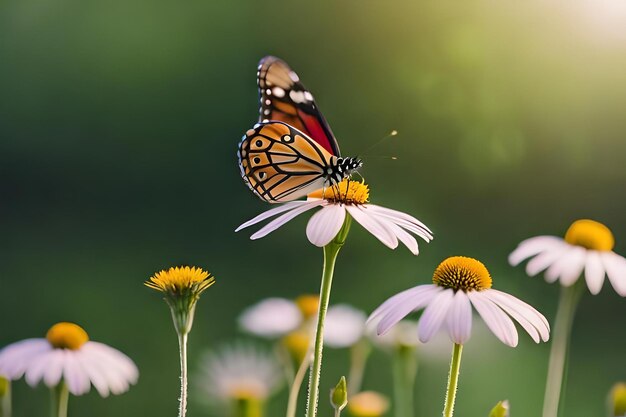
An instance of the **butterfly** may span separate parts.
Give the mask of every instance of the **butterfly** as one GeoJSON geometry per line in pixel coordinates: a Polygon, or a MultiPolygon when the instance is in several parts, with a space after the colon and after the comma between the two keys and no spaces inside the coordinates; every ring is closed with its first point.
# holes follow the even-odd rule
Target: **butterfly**
{"type": "Polygon", "coordinates": [[[267,202],[274,203],[295,200],[319,189],[326,188],[338,183],[362,165],[362,161],[357,158],[341,157],[337,141],[326,121],[319,111],[312,95],[299,80],[297,74],[283,61],[275,57],[269,56],[262,59],[258,67],[257,78],[261,103],[259,123],[247,131],[239,145],[238,156],[241,174],[244,181],[255,194],[267,202]]]}

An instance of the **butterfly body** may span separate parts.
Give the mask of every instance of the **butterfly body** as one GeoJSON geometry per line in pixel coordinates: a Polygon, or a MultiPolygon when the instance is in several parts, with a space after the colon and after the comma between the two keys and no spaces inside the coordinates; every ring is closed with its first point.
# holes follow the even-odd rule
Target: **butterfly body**
{"type": "Polygon", "coordinates": [[[262,199],[271,203],[290,201],[307,195],[312,192],[338,183],[363,164],[358,158],[340,157],[332,155],[310,137],[292,126],[285,123],[272,121],[259,123],[247,131],[239,146],[238,158],[242,177],[251,190],[262,199]]]}
{"type": "Polygon", "coordinates": [[[337,141],[324,117],[318,109],[312,94],[306,89],[295,72],[281,59],[268,55],[260,61],[257,74],[257,82],[260,96],[259,123],[247,131],[239,145],[238,156],[241,175],[244,181],[255,194],[265,201],[272,203],[291,201],[340,182],[361,166],[362,162],[357,158],[341,157],[337,141]]]}

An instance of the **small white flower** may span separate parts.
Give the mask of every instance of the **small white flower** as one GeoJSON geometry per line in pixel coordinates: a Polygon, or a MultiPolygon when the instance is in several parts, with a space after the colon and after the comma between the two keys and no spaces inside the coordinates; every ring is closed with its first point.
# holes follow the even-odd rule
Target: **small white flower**
{"type": "Polygon", "coordinates": [[[269,210],[252,219],[238,227],[236,231],[248,227],[275,216],[280,215],[251,236],[252,240],[261,238],[267,235],[304,212],[321,206],[321,211],[316,212],[309,221],[306,230],[307,237],[311,243],[319,247],[325,246],[333,240],[340,230],[348,214],[385,245],[394,250],[401,241],[415,256],[419,253],[418,244],[412,233],[428,242],[433,239],[432,232],[421,222],[412,216],[398,211],[368,203],[369,193],[368,187],[362,183],[349,180],[345,180],[340,183],[326,190],[324,197],[321,191],[314,193],[305,201],[292,201],[269,210]]]}
{"type": "Polygon", "coordinates": [[[622,297],[626,297],[626,259],[612,251],[614,244],[614,238],[610,230],[603,224],[590,220],[576,220],[569,228],[564,238],[553,236],[538,236],[525,240],[509,255],[509,263],[514,267],[526,259],[531,258],[526,267],[526,271],[529,276],[534,276],[545,270],[545,280],[550,283],[558,280],[562,286],[568,287],[574,284],[584,271],[585,281],[590,292],[595,295],[600,292],[606,275],[617,293],[622,297]]]}
{"type": "Polygon", "coordinates": [[[243,399],[264,400],[271,396],[282,385],[284,374],[273,355],[259,349],[251,344],[238,343],[233,345],[225,346],[215,352],[206,353],[201,360],[200,373],[197,379],[198,385],[211,401],[225,404],[229,404],[232,400],[243,399]]]}
{"type": "Polygon", "coordinates": [[[239,319],[239,323],[242,329],[251,334],[266,338],[274,338],[282,336],[298,328],[302,322],[303,317],[295,302],[282,298],[269,298],[261,301],[243,311],[239,319]]]}
{"type": "Polygon", "coordinates": [[[360,340],[364,335],[365,330],[366,314],[360,310],[346,304],[339,304],[330,307],[327,312],[326,319],[324,325],[324,344],[333,348],[343,348],[352,346],[360,340]]]}
{"type": "Polygon", "coordinates": [[[13,381],[24,376],[27,383],[34,388],[41,380],[48,387],[57,387],[62,380],[66,384],[70,393],[77,396],[89,392],[92,384],[103,398],[110,394],[120,394],[128,390],[131,384],[135,384],[138,378],[138,369],[131,359],[119,351],[104,344],[89,340],[86,332],[76,324],[63,322],[55,325],[49,330],[46,338],[26,339],[7,346],[0,352],[0,373],[13,381]]]}
{"type": "Polygon", "coordinates": [[[434,272],[433,280],[434,284],[418,286],[400,293],[387,300],[371,314],[369,321],[380,320],[377,328],[378,334],[384,334],[393,326],[413,311],[425,309],[418,323],[418,338],[426,344],[442,327],[446,328],[452,341],[463,345],[471,336],[472,322],[472,305],[491,331],[506,345],[514,347],[518,344],[518,334],[512,319],[518,322],[537,344],[540,340],[547,341],[549,337],[549,324],[543,315],[526,303],[508,294],[491,288],[491,278],[488,271],[482,263],[472,258],[460,257],[452,257],[443,261],[434,272]]]}

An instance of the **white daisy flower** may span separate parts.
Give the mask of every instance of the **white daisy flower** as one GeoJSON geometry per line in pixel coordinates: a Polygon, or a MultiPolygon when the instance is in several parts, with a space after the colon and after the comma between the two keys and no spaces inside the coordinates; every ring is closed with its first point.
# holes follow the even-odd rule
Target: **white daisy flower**
{"type": "Polygon", "coordinates": [[[366,314],[360,310],[346,304],[337,304],[329,308],[327,312],[324,329],[324,345],[334,348],[344,348],[352,346],[360,340],[364,336],[365,332],[366,314]]]}
{"type": "Polygon", "coordinates": [[[275,297],[265,299],[250,307],[244,310],[239,318],[239,324],[242,329],[248,333],[261,337],[271,339],[281,337],[301,327],[303,323],[316,314],[318,308],[319,298],[317,295],[310,295],[306,294],[298,297],[293,301],[288,299],[275,297]]]}
{"type": "Polygon", "coordinates": [[[206,353],[202,358],[197,383],[203,393],[207,395],[210,402],[230,406],[237,401],[249,401],[255,404],[261,404],[281,387],[284,377],[283,371],[273,355],[250,344],[239,343],[232,345],[225,346],[215,352],[206,353]]]}
{"type": "Polygon", "coordinates": [[[307,237],[311,243],[319,247],[323,247],[330,243],[340,231],[348,214],[385,245],[394,250],[401,241],[415,256],[419,253],[418,244],[412,233],[427,242],[433,239],[432,232],[421,222],[412,216],[395,210],[368,203],[369,195],[368,186],[363,183],[345,179],[340,183],[324,191],[321,190],[310,195],[306,201],[292,201],[271,209],[244,223],[235,230],[238,231],[278,215],[280,215],[252,235],[251,239],[258,239],[267,235],[304,212],[321,207],[309,220],[306,230],[307,237]]]}
{"type": "Polygon", "coordinates": [[[136,383],[138,378],[138,370],[133,361],[121,352],[102,343],[90,341],[86,332],[79,326],[73,323],[61,322],[51,327],[45,338],[23,340],[7,346],[0,352],[0,373],[13,381],[24,376],[27,383],[34,388],[42,380],[47,387],[53,388],[64,382],[71,394],[78,396],[88,393],[92,384],[102,397],[106,397],[110,394],[121,394],[128,390],[130,385],[136,383]]]}
{"type": "Polygon", "coordinates": [[[243,311],[239,318],[239,324],[242,329],[247,332],[254,335],[266,338],[276,338],[288,333],[296,329],[302,321],[302,316],[298,308],[294,302],[289,299],[277,298],[267,298],[248,308],[243,311]]]}
{"type": "Polygon", "coordinates": [[[462,345],[470,338],[472,327],[472,305],[495,336],[508,346],[515,347],[518,343],[518,334],[513,320],[517,321],[536,343],[549,340],[549,325],[545,317],[530,305],[508,294],[491,288],[492,282],[489,272],[482,263],[474,259],[459,256],[446,259],[436,269],[433,276],[433,284],[418,286],[400,293],[390,298],[371,314],[369,321],[380,320],[376,329],[379,334],[384,334],[402,319],[412,312],[425,309],[418,323],[418,338],[424,343],[428,342],[441,328],[445,328],[454,343],[462,345]]]}
{"type": "Polygon", "coordinates": [[[509,256],[509,262],[514,266],[531,257],[526,267],[526,271],[529,276],[534,276],[545,270],[545,280],[550,283],[558,280],[562,286],[568,287],[574,284],[584,271],[585,281],[590,292],[595,295],[600,292],[606,275],[617,293],[622,297],[626,297],[626,259],[612,251],[614,244],[614,238],[609,228],[602,224],[592,220],[582,219],[574,222],[567,231],[564,238],[553,236],[537,236],[523,241],[509,256]]]}

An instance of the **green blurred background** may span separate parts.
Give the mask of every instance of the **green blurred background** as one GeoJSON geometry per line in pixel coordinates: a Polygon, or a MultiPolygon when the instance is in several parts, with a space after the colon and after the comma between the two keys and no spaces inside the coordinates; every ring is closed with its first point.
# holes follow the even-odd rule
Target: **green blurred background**
{"type": "MultiPolygon", "coordinates": [[[[354,227],[337,266],[332,302],[348,302],[369,312],[391,294],[429,280],[436,264],[448,255],[465,254],[483,260],[492,272],[496,287],[521,297],[553,319],[559,289],[508,265],[505,257],[522,239],[539,234],[563,234],[570,222],[584,216],[606,223],[617,237],[616,252],[626,254],[626,170],[623,165],[626,154],[626,6],[619,0],[556,2],[416,2],[344,1],[325,4],[279,1],[256,2],[111,0],[106,2],[23,0],[0,4],[0,308],[0,346],[28,337],[40,337],[58,320],[82,324],[93,339],[113,345],[135,359],[141,371],[140,383],[126,394],[103,400],[94,393],[70,400],[71,416],[147,415],[168,417],[176,413],[178,390],[177,343],[166,305],[142,284],[154,271],[185,262],[213,271],[218,281],[201,299],[189,347],[192,372],[203,350],[240,335],[235,320],[241,309],[266,296],[292,297],[318,290],[322,253],[305,240],[305,216],[260,241],[250,242],[247,231],[234,234],[236,226],[267,208],[240,180],[235,153],[240,136],[257,120],[256,64],[262,56],[273,53],[288,61],[315,95],[347,155],[359,155],[394,128],[401,134],[369,151],[362,173],[372,188],[371,201],[412,213],[431,227],[437,238],[415,258],[404,247],[392,252],[359,227],[354,227]]],[[[614,381],[626,379],[624,318],[626,305],[607,284],[599,296],[583,298],[575,326],[565,413],[569,417],[603,415],[605,395],[614,381]]],[[[548,349],[523,336],[516,350],[492,341],[473,340],[467,345],[457,403],[458,415],[484,416],[499,399],[509,398],[516,416],[535,416],[540,414],[548,349]]],[[[417,383],[416,416],[437,415],[441,411],[448,363],[422,361],[417,383]]],[[[48,399],[46,389],[30,390],[22,380],[14,385],[14,416],[44,416],[48,399]]],[[[380,352],[371,361],[364,387],[388,392],[391,378],[388,358],[380,352]]],[[[327,350],[321,390],[323,394],[346,370],[347,353],[327,350]]],[[[284,414],[285,393],[271,403],[271,417],[284,414]]],[[[211,415],[192,398],[189,415],[211,415]]],[[[323,401],[323,417],[331,414],[323,401]]]]}

